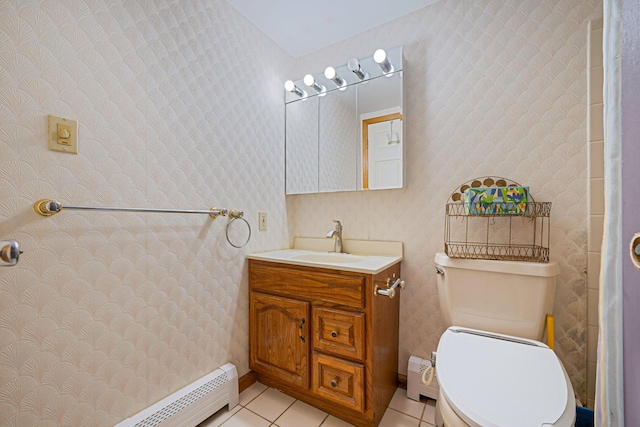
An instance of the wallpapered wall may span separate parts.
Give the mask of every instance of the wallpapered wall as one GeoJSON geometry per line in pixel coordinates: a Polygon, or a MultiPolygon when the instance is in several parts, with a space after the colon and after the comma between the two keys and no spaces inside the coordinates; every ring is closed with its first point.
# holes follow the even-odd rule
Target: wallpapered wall
{"type": "Polygon", "coordinates": [[[110,426],[231,360],[243,375],[248,371],[248,306],[245,253],[285,247],[288,243],[284,191],[284,154],[283,79],[293,60],[224,1],[133,1],[0,1],[0,238],[17,238],[24,252],[17,267],[0,269],[0,426],[110,426]],[[196,209],[207,209],[213,206],[243,209],[254,228],[251,243],[240,251],[227,244],[224,234],[226,218],[160,214],[63,212],[49,219],[36,215],[31,207],[37,199],[56,198],[67,204],[196,209]],[[80,153],[75,156],[46,150],[47,113],[79,120],[80,153]],[[257,210],[269,211],[269,231],[257,232],[257,210]]]}
{"type": "Polygon", "coordinates": [[[401,267],[408,286],[401,295],[400,372],[406,373],[409,355],[429,357],[444,329],[439,310],[433,259],[435,253],[443,250],[444,205],[456,186],[476,177],[491,175],[504,176],[530,187],[536,200],[552,202],[550,259],[557,261],[561,268],[555,300],[556,350],[571,378],[578,397],[585,403],[586,336],[587,100],[587,23],[602,14],[600,1],[564,0],[485,0],[479,1],[445,0],[296,61],[298,75],[318,72],[328,65],[339,66],[352,57],[367,57],[380,47],[389,49],[403,44],[405,60],[404,73],[405,94],[404,120],[408,165],[407,188],[403,190],[288,196],[289,213],[296,236],[319,236],[331,229],[333,219],[342,220],[345,238],[404,241],[405,258],[401,267]]]}

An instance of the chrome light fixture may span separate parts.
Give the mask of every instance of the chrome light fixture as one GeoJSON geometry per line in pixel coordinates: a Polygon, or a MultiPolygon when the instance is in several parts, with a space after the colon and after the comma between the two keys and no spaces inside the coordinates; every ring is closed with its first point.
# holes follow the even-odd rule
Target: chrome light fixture
{"type": "Polygon", "coordinates": [[[368,73],[362,70],[358,61],[356,58],[351,58],[348,62],[348,67],[360,80],[364,80],[368,78],[368,73]]]}
{"type": "Polygon", "coordinates": [[[343,91],[346,86],[346,81],[338,75],[336,71],[333,67],[330,66],[326,68],[324,72],[324,76],[328,79],[334,82],[339,89],[343,91]]]}
{"type": "Polygon", "coordinates": [[[286,90],[295,94],[302,98],[305,98],[308,94],[303,90],[296,86],[294,82],[290,80],[287,80],[284,85],[285,89],[286,90]]]}
{"type": "Polygon", "coordinates": [[[325,94],[326,90],[326,88],[321,84],[316,81],[313,75],[309,74],[305,75],[305,76],[303,80],[305,84],[309,87],[310,87],[320,94],[321,96],[325,94]]]}
{"type": "Polygon", "coordinates": [[[393,73],[394,69],[393,65],[389,61],[386,53],[383,49],[379,49],[375,51],[373,56],[374,60],[380,67],[384,74],[389,75],[393,73]]]}

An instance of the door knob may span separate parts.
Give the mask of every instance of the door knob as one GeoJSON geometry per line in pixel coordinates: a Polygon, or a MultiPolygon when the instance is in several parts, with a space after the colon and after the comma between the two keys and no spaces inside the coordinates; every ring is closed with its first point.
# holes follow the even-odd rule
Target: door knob
{"type": "Polygon", "coordinates": [[[630,256],[633,264],[635,268],[640,269],[640,233],[635,233],[631,240],[630,247],[630,256]]]}

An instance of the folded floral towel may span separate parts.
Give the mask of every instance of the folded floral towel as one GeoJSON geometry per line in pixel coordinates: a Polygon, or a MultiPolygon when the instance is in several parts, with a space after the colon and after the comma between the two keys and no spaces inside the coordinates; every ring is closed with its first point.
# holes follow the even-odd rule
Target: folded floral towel
{"type": "Polygon", "coordinates": [[[525,214],[527,211],[527,204],[529,197],[529,188],[521,186],[503,187],[469,188],[464,193],[465,213],[470,215],[495,214],[525,214]]]}

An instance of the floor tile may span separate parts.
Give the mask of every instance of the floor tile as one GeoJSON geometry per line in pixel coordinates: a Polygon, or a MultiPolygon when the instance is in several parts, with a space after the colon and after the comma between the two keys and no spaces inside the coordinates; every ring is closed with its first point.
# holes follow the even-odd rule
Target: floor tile
{"type": "Polygon", "coordinates": [[[235,414],[228,420],[222,424],[222,427],[267,427],[271,425],[271,423],[263,418],[250,411],[245,408],[243,408],[235,414]]]}
{"type": "Polygon", "coordinates": [[[385,413],[378,427],[419,427],[420,420],[405,414],[396,411],[388,408],[385,413]]]}
{"type": "Polygon", "coordinates": [[[419,419],[422,417],[425,407],[425,403],[420,402],[407,398],[406,394],[406,390],[398,388],[388,406],[388,407],[396,410],[403,413],[419,419]]]}
{"type": "Polygon", "coordinates": [[[324,427],[353,427],[353,424],[351,424],[347,422],[335,417],[331,415],[330,414],[321,426],[324,427]]]}
{"type": "Polygon", "coordinates": [[[246,408],[259,415],[273,422],[296,400],[292,397],[288,396],[281,392],[272,388],[269,388],[262,393],[248,404],[246,408]]]}
{"type": "Polygon", "coordinates": [[[319,427],[328,414],[312,406],[300,401],[297,401],[292,405],[276,420],[276,424],[280,427],[319,427]]]}
{"type": "Polygon", "coordinates": [[[435,409],[436,401],[432,399],[428,399],[424,412],[422,416],[422,420],[433,425],[435,425],[435,409]]]}
{"type": "Polygon", "coordinates": [[[267,386],[261,383],[256,382],[242,392],[239,396],[239,405],[245,406],[248,404],[256,397],[268,388],[267,386]]]}
{"type": "MultiPolygon", "coordinates": [[[[307,404],[297,400],[277,390],[260,383],[255,383],[240,394],[240,404],[230,411],[223,409],[202,423],[199,427],[332,427],[354,427],[353,425],[307,404]]],[[[435,401],[428,398],[427,403],[417,402],[407,398],[405,389],[397,389],[378,427],[435,427],[435,401]]]]}
{"type": "Polygon", "coordinates": [[[217,427],[219,426],[242,408],[240,405],[236,405],[233,409],[229,410],[225,407],[221,409],[200,424],[199,423],[199,427],[217,427]]]}

